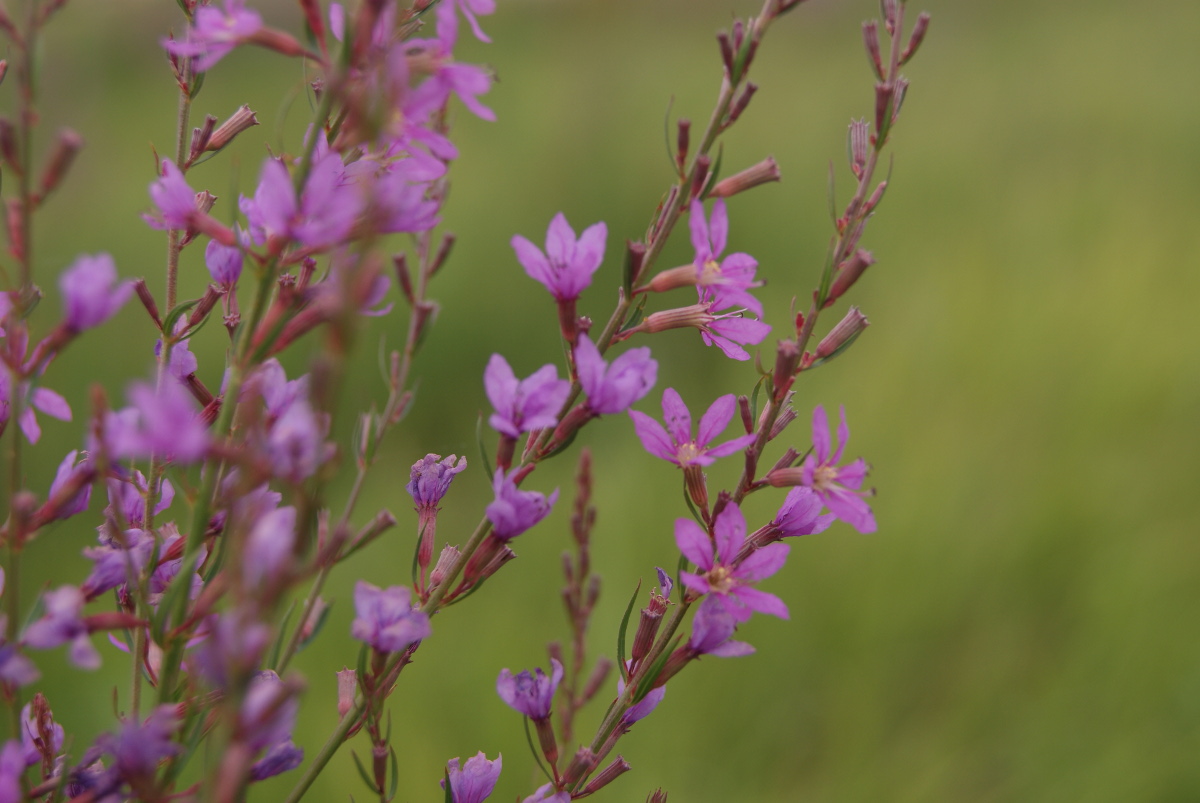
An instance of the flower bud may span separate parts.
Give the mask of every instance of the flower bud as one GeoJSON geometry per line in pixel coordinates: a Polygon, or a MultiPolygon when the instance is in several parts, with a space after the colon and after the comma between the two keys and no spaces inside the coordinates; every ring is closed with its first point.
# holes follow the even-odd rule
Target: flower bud
{"type": "Polygon", "coordinates": [[[830,306],[854,284],[868,267],[875,263],[874,255],[860,248],[851,258],[840,265],[824,304],[826,308],[830,306]]]}
{"type": "Polygon", "coordinates": [[[848,132],[848,149],[851,165],[851,169],[856,178],[861,178],[868,154],[869,136],[869,126],[865,119],[851,121],[848,132]]]}
{"type": "Polygon", "coordinates": [[[205,116],[202,127],[193,128],[189,151],[188,164],[194,162],[205,150],[211,138],[212,134],[217,122],[217,118],[210,114],[205,116]]]}
{"type": "Polygon", "coordinates": [[[213,132],[211,138],[207,141],[204,151],[219,151],[231,142],[237,135],[251,127],[259,124],[255,114],[248,105],[243,105],[235,112],[213,132]]]}
{"type": "MultiPolygon", "coordinates": [[[[747,82],[744,91],[733,102],[725,126],[727,127],[736,121],[746,109],[751,99],[759,87],[752,82],[747,82]]],[[[751,53],[755,49],[752,46],[751,53]]],[[[747,59],[747,66],[750,59],[747,59]]]]}
{"type": "Polygon", "coordinates": [[[83,139],[79,134],[70,129],[63,129],[58,134],[52,154],[42,175],[40,193],[43,199],[50,194],[62,181],[83,144],[83,139]]]}
{"type": "Polygon", "coordinates": [[[870,323],[857,307],[852,306],[842,320],[821,340],[816,349],[815,355],[817,359],[828,359],[848,347],[865,329],[870,323]]]}
{"type": "Polygon", "coordinates": [[[430,576],[430,582],[431,586],[435,586],[440,585],[449,574],[454,566],[461,558],[461,553],[455,546],[447,545],[442,549],[437,562],[430,576]]]}
{"type": "Polygon", "coordinates": [[[709,194],[712,197],[729,197],[769,182],[780,181],[781,173],[776,162],[772,156],[768,156],[766,159],[734,175],[721,180],[713,188],[709,194]]]}
{"type": "Polygon", "coordinates": [[[337,673],[337,707],[339,717],[344,717],[353,707],[358,684],[356,670],[345,668],[337,673]]]}
{"type": "Polygon", "coordinates": [[[883,71],[882,60],[877,21],[873,20],[862,23],[863,36],[865,47],[872,66],[877,78],[882,81],[884,76],[883,71]]]}
{"type": "Polygon", "coordinates": [[[915,54],[919,48],[927,32],[931,17],[928,12],[921,12],[918,17],[912,30],[909,41],[899,60],[900,65],[906,64],[915,54]]]}
{"type": "Polygon", "coordinates": [[[618,755],[617,758],[598,774],[585,787],[581,797],[594,793],[610,783],[622,774],[631,768],[629,764],[622,756],[618,755]]]}

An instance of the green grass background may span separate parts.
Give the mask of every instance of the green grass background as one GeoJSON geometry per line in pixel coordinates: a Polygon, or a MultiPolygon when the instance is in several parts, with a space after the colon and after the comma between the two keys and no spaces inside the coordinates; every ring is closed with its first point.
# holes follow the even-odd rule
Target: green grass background
{"type": "MultiPolygon", "coordinates": [[[[788,567],[763,585],[790,604],[792,621],[752,620],[741,633],[760,650],[753,658],[702,661],[671,683],[665,703],[620,745],[635,770],[604,792],[605,800],[639,800],[660,784],[678,801],[1188,801],[1200,799],[1200,547],[1195,498],[1200,387],[1197,150],[1200,5],[1190,2],[912,0],[935,15],[895,137],[892,186],[864,241],[880,260],[853,294],[873,325],[848,354],[800,382],[791,442],[806,446],[808,410],[846,404],[853,434],[849,452],[872,462],[879,533],[864,537],[842,526],[795,544],[788,567]]],[[[479,376],[491,352],[505,353],[522,376],[560,355],[551,301],[522,272],[507,243],[514,232],[540,242],[551,215],[562,209],[576,226],[608,221],[610,254],[581,310],[604,320],[618,282],[620,241],[639,236],[670,177],[662,139],[666,113],[706,120],[720,75],[713,32],[758,7],[747,0],[505,0],[483,24],[495,43],[461,42],[459,59],[491,64],[500,78],[487,100],[500,119],[491,125],[457,112],[460,151],[446,220],[460,242],[433,291],[443,311],[418,363],[418,405],[390,442],[361,506],[361,518],[388,506],[402,524],[331,583],[334,612],[322,642],[296,662],[310,682],[296,738],[312,755],[336,721],[333,671],[353,663],[351,586],[357,577],[388,585],[408,577],[415,521],[402,488],[410,463],[428,451],[466,453],[474,465],[455,482],[438,534],[462,541],[491,493],[474,446],[475,416],[487,407],[479,376]]],[[[156,38],[180,20],[168,0],[68,4],[43,43],[43,125],[76,127],[88,143],[67,183],[38,222],[35,251],[46,298],[34,324],[48,330],[57,316],[54,276],[80,252],[111,251],[122,271],[162,289],[163,237],[142,224],[155,149],[169,154],[176,100],[156,38]]],[[[831,159],[846,199],[845,124],[872,109],[871,79],[859,43],[859,22],[876,11],[867,0],[812,0],[773,28],[754,68],[761,90],[724,147],[729,170],[775,155],[786,179],[731,201],[731,247],[759,258],[768,322],[786,328],[790,301],[812,291],[830,233],[824,192],[831,159]]],[[[544,643],[567,632],[557,604],[573,459],[540,468],[529,487],[565,491],[556,513],[517,543],[519,557],[477,597],[444,613],[391,701],[402,800],[439,800],[436,782],[448,757],[503,752],[506,766],[495,800],[510,800],[537,785],[518,719],[492,692],[498,669],[545,665],[544,643]]],[[[593,652],[613,654],[617,621],[634,584],[675,561],[671,521],[683,514],[676,470],[643,454],[625,418],[601,419],[580,438],[595,454],[599,515],[593,558],[607,585],[593,627],[593,652]]],[[[264,124],[190,177],[222,197],[218,213],[255,180],[265,144],[295,144],[307,113],[297,64],[247,49],[212,71],[193,118],[250,103],[264,124]]],[[[84,388],[97,382],[119,401],[127,382],[150,371],[152,328],[135,304],[58,359],[45,382],[76,399],[74,424],[49,423],[29,470],[31,487],[43,489],[62,453],[81,444],[84,388]]],[[[106,667],[86,678],[68,671],[61,651],[41,657],[51,704],[80,751],[126,702],[127,673],[118,653],[101,643],[106,667]]],[[[702,346],[694,332],[669,332],[648,341],[660,361],[660,388],[639,407],[654,413],[662,387],[678,387],[696,411],[718,394],[749,391],[754,371],[702,346]]],[[[82,578],[91,523],[83,517],[48,531],[29,549],[24,594],[82,578]]],[[[344,396],[351,406],[383,398],[374,363],[378,341],[399,344],[405,320],[402,311],[369,325],[344,396]]],[[[367,798],[344,750],[309,796],[317,802],[367,798]]],[[[195,345],[205,382],[219,384],[224,334],[211,326],[195,345]]],[[[199,295],[206,277],[196,247],[185,256],[184,295],[199,295]]],[[[295,30],[292,5],[265,6],[269,23],[295,30]]],[[[277,800],[291,784],[287,776],[260,789],[257,800],[277,800]]],[[[766,520],[781,496],[748,504],[751,519],[766,520]]],[[[677,237],[662,265],[688,260],[687,241],[677,237]]],[[[713,482],[730,482],[736,466],[718,465],[713,482]]],[[[11,109],[11,75],[0,98],[11,109]]]]}

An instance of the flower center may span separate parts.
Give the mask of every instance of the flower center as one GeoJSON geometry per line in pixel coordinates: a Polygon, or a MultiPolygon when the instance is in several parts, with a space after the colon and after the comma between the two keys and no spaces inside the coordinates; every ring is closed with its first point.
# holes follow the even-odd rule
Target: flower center
{"type": "Polygon", "coordinates": [[[813,475],[813,485],[819,489],[827,489],[834,485],[838,477],[838,468],[835,466],[822,465],[815,469],[813,475]]]}
{"type": "Polygon", "coordinates": [[[689,465],[701,454],[701,450],[696,446],[695,442],[690,441],[686,443],[680,444],[677,448],[677,457],[680,465],[685,466],[689,465]]]}
{"type": "Polygon", "coordinates": [[[698,278],[698,284],[701,286],[709,286],[721,283],[722,277],[719,263],[714,259],[710,258],[704,262],[698,278]]]}
{"type": "Polygon", "coordinates": [[[730,574],[730,568],[716,564],[707,574],[707,578],[711,588],[714,592],[721,593],[728,593],[734,587],[734,581],[730,574]]]}

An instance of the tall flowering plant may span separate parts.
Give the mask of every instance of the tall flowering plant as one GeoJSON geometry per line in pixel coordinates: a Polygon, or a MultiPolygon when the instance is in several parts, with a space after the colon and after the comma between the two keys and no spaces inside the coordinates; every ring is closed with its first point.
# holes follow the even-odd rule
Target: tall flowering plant
{"type": "MultiPolygon", "coordinates": [[[[524,800],[563,803],[599,792],[631,767],[616,750],[622,737],[660,705],[672,677],[706,656],[737,657],[754,652],[736,630],[756,614],[788,619],[784,589],[763,590],[789,557],[783,539],[821,532],[838,519],[862,533],[876,530],[863,461],[844,457],[849,431],[844,408],[834,440],[824,408],[812,412],[811,445],[790,438],[799,378],[851,347],[868,322],[855,306],[818,338],[822,320],[876,260],[859,244],[887,186],[876,174],[909,85],[899,72],[920,46],[930,18],[909,20],[904,0],[882,0],[882,21],[863,25],[865,47],[876,80],[869,118],[849,124],[849,153],[855,191],[839,216],[808,307],[780,330],[765,322],[756,258],[730,249],[738,195],[781,176],[773,158],[727,176],[713,153],[721,137],[746,112],[756,89],[749,72],[768,31],[803,0],[765,0],[760,11],[717,36],[723,75],[710,123],[695,137],[687,120],[677,121],[671,184],[644,232],[614,260],[607,225],[553,214],[542,245],[516,232],[508,259],[550,293],[565,359],[530,372],[515,355],[492,354],[478,388],[490,404],[481,467],[455,455],[416,456],[406,488],[416,513],[413,571],[382,588],[359,580],[349,632],[362,646],[307,683],[336,684],[340,721],[321,747],[297,744],[292,735],[307,684],[291,666],[295,655],[319,637],[329,609],[321,594],[332,572],[398,525],[391,511],[362,511],[359,499],[381,444],[415,403],[413,361],[438,318],[430,281],[449,261],[453,237],[437,232],[456,149],[447,112],[457,104],[488,121],[492,74],[453,57],[461,23],[480,41],[495,0],[367,0],[356,5],[300,0],[295,32],[269,27],[244,0],[182,0],[179,26],[160,41],[179,96],[176,137],[149,183],[144,225],[164,232],[166,290],[157,297],[141,279],[122,279],[111,255],[85,253],[58,274],[62,311],[37,308],[33,221],[65,180],[83,139],[64,130],[40,160],[35,61],[41,32],[66,4],[30,2],[23,22],[0,6],[0,30],[8,37],[14,73],[0,88],[13,97],[17,113],[0,121],[8,250],[0,295],[0,425],[5,469],[0,679],[10,732],[0,747],[0,801],[243,800],[266,778],[290,773],[295,802],[349,740],[369,741],[369,759],[354,759],[371,796],[390,802],[405,761],[390,744],[388,700],[415,654],[440,632],[436,613],[480,591],[559,501],[559,490],[540,487],[533,470],[575,448],[588,424],[603,415],[623,420],[625,434],[681,471],[686,504],[674,526],[679,570],[659,570],[645,606],[612,624],[617,653],[587,666],[586,638],[601,586],[590,565],[593,478],[588,450],[582,447],[570,523],[575,550],[565,562],[569,649],[551,645],[548,669],[497,669],[496,692],[530,727],[530,745],[547,781],[524,800]],[[231,51],[252,45],[305,63],[314,116],[300,142],[264,155],[256,177],[226,215],[190,173],[259,121],[249,106],[193,124],[206,75],[231,51]],[[123,398],[68,399],[56,392],[55,359],[136,297],[157,332],[153,374],[130,382],[123,398]],[[124,659],[130,670],[111,729],[90,744],[80,743],[50,709],[55,689],[38,685],[43,653],[61,648],[80,671],[124,659]],[[353,442],[332,439],[347,358],[364,318],[390,314],[398,300],[407,308],[406,341],[389,358],[385,403],[359,412],[353,442]],[[734,361],[775,350],[741,396],[722,387],[688,404],[674,388],[672,367],[655,359],[651,334],[687,326],[734,361]],[[28,577],[21,555],[52,523],[70,519],[97,528],[86,577],[28,577]],[[23,468],[46,418],[80,422],[80,447],[66,454],[48,488],[33,487],[23,468]],[[490,477],[494,496],[467,537],[437,528],[457,476],[470,468],[490,477]],[[198,299],[179,298],[180,255],[199,249],[213,281],[198,299]],[[220,387],[205,385],[191,343],[202,336],[227,345],[220,387]],[[617,289],[604,326],[579,313],[580,296],[599,276],[617,289]],[[747,496],[774,488],[789,488],[774,518],[753,531],[742,508],[747,496]],[[695,256],[680,267],[659,266],[662,249],[684,220],[695,256]],[[733,488],[711,488],[704,468],[740,454],[742,472],[733,488]],[[611,701],[591,737],[577,738],[579,712],[597,697],[611,701]],[[309,371],[289,377],[277,355],[308,354],[309,371]],[[331,499],[331,482],[344,464],[352,476],[347,498],[331,499]],[[33,608],[23,608],[19,586],[44,588],[33,608]],[[632,407],[661,398],[662,420],[632,407]],[[192,759],[206,766],[196,782],[182,780],[192,759]],[[407,250],[392,251],[397,232],[411,237],[407,250]]],[[[485,748],[473,757],[448,759],[438,795],[456,803],[483,801],[492,793],[504,763],[485,748]]]]}

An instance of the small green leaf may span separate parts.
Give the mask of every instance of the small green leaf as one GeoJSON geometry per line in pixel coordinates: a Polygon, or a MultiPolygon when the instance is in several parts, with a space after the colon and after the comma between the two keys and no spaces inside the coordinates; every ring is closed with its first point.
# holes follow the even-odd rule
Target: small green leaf
{"type": "Polygon", "coordinates": [[[375,792],[379,792],[375,785],[374,781],[371,776],[367,771],[362,762],[355,751],[351,753],[360,776],[369,789],[375,792]]]}
{"type": "Polygon", "coordinates": [[[282,650],[288,625],[295,609],[295,604],[294,600],[285,613],[279,626],[277,635],[269,654],[266,665],[270,667],[274,667],[278,665],[279,656],[282,650]]]}
{"type": "Polygon", "coordinates": [[[527,742],[536,763],[548,780],[553,781],[553,777],[544,764],[539,749],[535,746],[530,727],[530,721],[528,717],[522,715],[527,742]]]}
{"type": "Polygon", "coordinates": [[[443,785],[445,794],[444,797],[444,803],[456,803],[454,799],[453,793],[449,777],[449,771],[447,767],[444,771],[443,785]]]}
{"type": "Polygon", "coordinates": [[[481,412],[477,420],[476,435],[477,443],[484,466],[489,469],[494,465],[489,456],[484,440],[484,430],[483,426],[484,422],[483,414],[481,412]]]}
{"type": "Polygon", "coordinates": [[[617,653],[620,672],[623,678],[626,676],[626,656],[625,649],[627,630],[628,624],[640,590],[641,581],[639,580],[626,608],[619,627],[617,646],[617,653]]]}
{"type": "Polygon", "coordinates": [[[163,332],[169,335],[174,333],[176,324],[179,319],[199,303],[199,299],[194,299],[177,305],[167,314],[163,321],[163,332]]]}
{"type": "Polygon", "coordinates": [[[389,746],[389,754],[390,760],[389,765],[389,769],[391,776],[387,798],[387,803],[390,803],[395,797],[398,784],[398,761],[394,746],[389,746]]]}
{"type": "MultiPolygon", "coordinates": [[[[300,641],[297,647],[297,652],[301,651],[310,643],[318,637],[326,623],[333,606],[331,603],[324,606],[318,615],[317,619],[312,628],[311,633],[300,641]]],[[[300,623],[300,627],[304,627],[304,623],[300,623]]]]}

